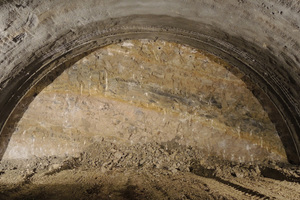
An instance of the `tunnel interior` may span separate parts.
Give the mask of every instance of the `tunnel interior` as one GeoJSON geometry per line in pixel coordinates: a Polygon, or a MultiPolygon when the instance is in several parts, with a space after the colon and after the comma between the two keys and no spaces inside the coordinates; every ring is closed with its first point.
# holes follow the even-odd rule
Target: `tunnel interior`
{"type": "MultiPolygon", "coordinates": [[[[176,192],[165,188],[167,194],[160,194],[157,189],[162,179],[166,179],[164,183],[168,188],[171,183],[177,191],[182,185],[182,176],[190,182],[195,181],[198,177],[211,178],[221,183],[233,178],[257,178],[261,176],[291,182],[298,182],[294,169],[290,169],[286,153],[274,124],[270,119],[267,112],[241,78],[243,74],[218,57],[190,46],[161,40],[139,39],[141,40],[127,40],[98,49],[83,57],[76,58],[74,62],[50,73],[29,90],[14,110],[3,131],[2,141],[10,140],[1,161],[2,176],[1,180],[3,197],[50,198],[69,198],[76,193],[78,198],[136,199],[151,198],[178,198],[182,195],[197,199],[197,195],[203,198],[213,198],[230,197],[229,193],[214,192],[212,196],[206,192],[206,183],[191,190],[186,188],[176,192]],[[27,190],[21,185],[32,185],[27,190]],[[154,180],[154,184],[147,181],[154,180]]],[[[255,197],[268,197],[256,191],[256,186],[245,194],[255,197]]],[[[245,191],[242,186],[232,184],[233,191],[245,191]]]]}
{"type": "Polygon", "coordinates": [[[299,2],[267,0],[260,1],[232,0],[225,1],[159,0],[140,1],[136,0],[118,1],[40,0],[0,1],[0,199],[255,199],[300,199],[300,57],[300,6],[299,2]]]}

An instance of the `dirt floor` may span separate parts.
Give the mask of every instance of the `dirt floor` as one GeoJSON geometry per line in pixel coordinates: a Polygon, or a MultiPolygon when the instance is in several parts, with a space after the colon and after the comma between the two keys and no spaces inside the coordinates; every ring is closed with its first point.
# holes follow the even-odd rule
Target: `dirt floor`
{"type": "Polygon", "coordinates": [[[145,145],[117,146],[107,141],[103,141],[93,145],[76,157],[47,157],[22,160],[2,160],[0,167],[0,199],[120,199],[300,199],[300,167],[283,164],[268,162],[259,165],[251,164],[241,164],[223,161],[215,157],[204,159],[200,157],[197,150],[183,147],[178,148],[152,143],[145,145]]]}

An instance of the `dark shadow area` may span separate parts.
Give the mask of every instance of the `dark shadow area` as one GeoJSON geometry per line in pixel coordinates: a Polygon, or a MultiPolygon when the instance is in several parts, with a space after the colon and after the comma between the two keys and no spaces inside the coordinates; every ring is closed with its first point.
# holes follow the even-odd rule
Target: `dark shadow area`
{"type": "MultiPolygon", "coordinates": [[[[93,199],[97,200],[116,199],[132,200],[147,199],[153,199],[153,195],[148,193],[144,191],[140,191],[137,186],[129,185],[123,189],[108,192],[101,183],[98,184],[88,185],[77,184],[61,185],[29,185],[7,190],[8,191],[2,190],[0,194],[0,199],[13,200],[62,200],[85,199],[93,199]]],[[[111,186],[104,186],[107,187],[111,186]]]]}
{"type": "MultiPolygon", "coordinates": [[[[124,185],[105,184],[100,181],[98,183],[88,184],[90,183],[76,184],[42,184],[38,185],[30,183],[22,184],[17,186],[9,185],[0,185],[1,190],[0,193],[0,199],[11,200],[75,200],[73,199],[90,200],[135,200],[150,199],[148,200],[165,199],[174,199],[170,197],[176,194],[169,194],[166,192],[166,188],[170,187],[170,190],[174,186],[170,185],[166,185],[163,189],[158,183],[154,183],[155,185],[150,188],[132,183],[128,183],[124,185]]],[[[215,197],[219,197],[222,195],[216,194],[217,195],[211,194],[207,188],[204,190],[200,184],[198,189],[199,195],[193,194],[194,197],[189,197],[188,192],[181,191],[177,191],[179,196],[186,197],[182,199],[195,199],[196,195],[198,197],[196,199],[215,199],[215,197]]]]}
{"type": "Polygon", "coordinates": [[[264,177],[273,179],[281,181],[285,181],[294,182],[300,183],[300,178],[294,177],[289,176],[276,169],[268,167],[262,167],[261,170],[261,175],[264,177]]]}

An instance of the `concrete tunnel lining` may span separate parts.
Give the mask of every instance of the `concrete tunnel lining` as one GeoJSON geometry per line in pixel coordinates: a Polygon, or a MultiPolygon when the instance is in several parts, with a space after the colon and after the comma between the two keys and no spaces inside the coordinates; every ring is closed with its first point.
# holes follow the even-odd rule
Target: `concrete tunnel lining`
{"type": "MultiPolygon", "coordinates": [[[[1,128],[19,100],[37,81],[54,68],[89,50],[127,39],[143,38],[160,39],[186,44],[215,54],[241,70],[245,75],[243,79],[268,112],[271,119],[276,125],[290,162],[299,164],[299,61],[297,57],[299,40],[297,36],[299,32],[295,24],[300,16],[294,15],[284,15],[286,11],[291,12],[298,5],[289,5],[267,1],[264,5],[256,2],[249,2],[239,3],[231,0],[226,3],[204,2],[192,2],[188,3],[173,1],[159,2],[153,1],[136,5],[136,1],[101,3],[87,1],[84,6],[78,1],[72,1],[72,7],[67,9],[65,13],[60,11],[64,6],[68,7],[67,3],[48,2],[43,4],[38,1],[30,3],[25,3],[15,16],[21,17],[12,22],[13,26],[9,25],[8,21],[3,20],[2,26],[4,29],[2,61],[1,88],[0,104],[1,108],[1,128]],[[282,10],[284,14],[278,14],[275,20],[273,15],[266,12],[269,3],[273,4],[273,9],[282,10]],[[227,24],[222,22],[223,16],[228,16],[223,8],[227,8],[231,6],[237,8],[231,14],[227,24]],[[26,21],[28,12],[30,10],[30,22],[23,24],[22,20],[26,21]],[[249,31],[250,24],[257,28],[255,33],[249,31]],[[252,13],[247,12],[254,8],[260,8],[252,13]],[[283,23],[287,18],[291,19],[291,23],[283,23]],[[287,35],[285,29],[294,30],[287,35]],[[53,8],[46,13],[45,8],[53,8]],[[245,21],[239,21],[240,17],[245,21]],[[77,15],[73,15],[76,11],[77,15]]],[[[10,3],[2,4],[2,13],[3,19],[9,19],[9,14],[16,10],[16,5],[10,3]]]]}

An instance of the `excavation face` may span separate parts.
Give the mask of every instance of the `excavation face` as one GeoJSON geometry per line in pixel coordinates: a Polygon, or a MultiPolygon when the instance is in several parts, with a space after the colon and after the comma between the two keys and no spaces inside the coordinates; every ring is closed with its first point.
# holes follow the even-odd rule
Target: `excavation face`
{"type": "MultiPolygon", "coordinates": [[[[120,159],[126,158],[126,152],[136,153],[145,152],[144,163],[154,167],[163,167],[162,161],[155,158],[160,148],[164,151],[174,160],[165,163],[188,162],[192,159],[205,159],[211,157],[224,160],[245,163],[259,163],[269,160],[287,162],[285,152],[277,133],[275,127],[258,101],[240,78],[244,75],[235,70],[234,74],[230,71],[233,67],[216,57],[188,46],[163,41],[141,40],[131,40],[107,46],[98,50],[83,58],[67,69],[49,85],[42,81],[23,98],[7,125],[6,131],[14,131],[3,159],[20,159],[49,156],[73,156],[77,157],[85,153],[99,157],[98,162],[103,164],[112,155],[120,159]],[[22,107],[28,100],[34,98],[27,108],[22,107]],[[17,123],[13,119],[17,115],[20,119],[17,123]],[[21,119],[19,111],[24,113],[21,119]],[[46,87],[40,92],[39,88],[46,87]]],[[[126,163],[136,162],[128,156],[126,163]]]]}

